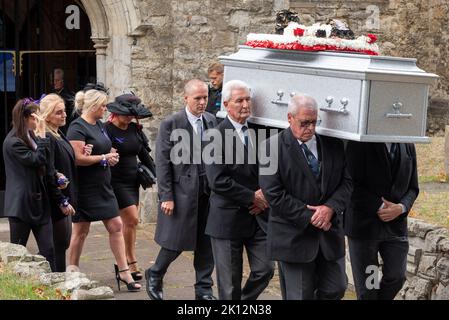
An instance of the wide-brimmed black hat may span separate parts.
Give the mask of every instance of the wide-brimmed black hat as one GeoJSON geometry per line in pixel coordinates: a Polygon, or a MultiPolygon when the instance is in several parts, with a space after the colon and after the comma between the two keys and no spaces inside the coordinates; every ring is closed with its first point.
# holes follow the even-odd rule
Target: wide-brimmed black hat
{"type": "Polygon", "coordinates": [[[119,115],[134,116],[140,119],[145,118],[152,117],[152,113],[150,111],[146,106],[142,104],[141,99],[133,94],[124,94],[116,97],[114,102],[108,104],[107,109],[112,113],[119,115]]]}

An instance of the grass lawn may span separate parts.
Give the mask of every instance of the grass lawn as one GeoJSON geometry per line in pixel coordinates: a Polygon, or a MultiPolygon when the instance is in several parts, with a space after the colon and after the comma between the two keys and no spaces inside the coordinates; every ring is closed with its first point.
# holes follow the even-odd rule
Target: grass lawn
{"type": "Polygon", "coordinates": [[[444,137],[433,137],[430,144],[416,144],[417,158],[418,168],[418,172],[420,183],[433,182],[443,182],[446,180],[444,166],[444,137]]]}
{"type": "Polygon", "coordinates": [[[418,172],[421,191],[410,214],[410,216],[427,221],[427,222],[439,225],[444,227],[449,228],[449,185],[444,169],[444,137],[433,137],[430,144],[416,144],[418,168],[418,172]]]}
{"type": "Polygon", "coordinates": [[[68,298],[64,296],[59,292],[53,289],[40,285],[38,281],[28,278],[21,278],[14,274],[3,265],[0,262],[0,300],[64,300],[68,298]]]}

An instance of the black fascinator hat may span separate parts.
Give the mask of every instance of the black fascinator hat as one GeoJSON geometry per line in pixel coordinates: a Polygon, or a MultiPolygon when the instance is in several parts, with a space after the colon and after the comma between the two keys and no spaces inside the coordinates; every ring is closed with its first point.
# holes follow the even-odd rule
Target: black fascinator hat
{"type": "Polygon", "coordinates": [[[100,82],[96,82],[98,83],[87,83],[84,88],[83,91],[86,92],[89,90],[96,90],[101,91],[107,94],[108,96],[109,92],[109,89],[105,87],[104,83],[100,82]]]}
{"type": "Polygon", "coordinates": [[[108,104],[107,108],[109,112],[119,115],[129,116],[133,116],[139,119],[147,118],[152,117],[152,114],[148,108],[142,104],[142,100],[132,93],[127,93],[129,94],[124,94],[116,97],[114,102],[108,104]]]}

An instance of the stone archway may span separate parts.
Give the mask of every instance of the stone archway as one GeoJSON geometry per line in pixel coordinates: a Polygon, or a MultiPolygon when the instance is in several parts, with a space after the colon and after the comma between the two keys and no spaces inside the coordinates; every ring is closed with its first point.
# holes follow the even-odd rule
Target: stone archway
{"type": "Polygon", "coordinates": [[[91,23],[92,37],[97,57],[97,75],[98,81],[104,82],[111,90],[111,94],[115,95],[120,93],[131,86],[131,53],[133,37],[145,35],[145,27],[142,21],[140,11],[133,0],[115,1],[117,0],[80,0],[84,7],[91,23]]]}

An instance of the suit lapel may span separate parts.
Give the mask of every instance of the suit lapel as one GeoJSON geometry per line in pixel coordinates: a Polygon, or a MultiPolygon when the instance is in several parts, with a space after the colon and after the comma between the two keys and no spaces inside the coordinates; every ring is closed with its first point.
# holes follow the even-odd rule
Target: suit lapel
{"type": "Polygon", "coordinates": [[[63,133],[59,132],[61,137],[66,143],[61,143],[61,144],[65,149],[68,153],[72,159],[72,160],[76,160],[75,159],[74,151],[70,143],[67,139],[63,133]]]}
{"type": "Polygon", "coordinates": [[[398,168],[397,166],[397,171],[393,182],[393,176],[392,179],[392,184],[395,185],[399,178],[404,176],[401,172],[401,168],[405,168],[406,154],[406,145],[403,143],[399,143],[398,145],[399,149],[399,153],[400,161],[398,168]]]}
{"type": "Polygon", "coordinates": [[[227,117],[222,121],[226,123],[223,124],[225,130],[226,129],[231,129],[234,135],[233,137],[234,145],[234,151],[243,149],[244,151],[244,155],[246,160],[248,155],[248,150],[246,146],[242,142],[239,136],[235,127],[234,126],[227,117]],[[237,150],[237,145],[239,146],[237,150]]]}
{"type": "Polygon", "coordinates": [[[287,133],[286,132],[287,138],[287,142],[289,145],[290,154],[294,162],[298,162],[302,172],[303,172],[309,181],[311,185],[313,185],[316,190],[319,191],[318,185],[316,180],[310,168],[303,152],[297,140],[293,135],[289,127],[287,133]]]}
{"type": "Polygon", "coordinates": [[[203,121],[205,128],[205,130],[210,129],[214,127],[214,124],[212,120],[207,113],[203,113],[203,117],[204,121],[203,121]]]}
{"type": "Polygon", "coordinates": [[[181,127],[189,131],[189,135],[192,137],[194,132],[191,124],[188,119],[187,113],[184,109],[183,112],[183,124],[182,122],[181,127]]]}
{"type": "Polygon", "coordinates": [[[377,163],[385,163],[384,169],[385,175],[386,176],[391,186],[392,180],[391,163],[387,148],[385,144],[386,143],[379,143],[378,146],[377,152],[380,159],[377,163]]]}
{"type": "Polygon", "coordinates": [[[189,144],[189,154],[190,162],[193,163],[193,148],[194,144],[193,143],[193,139],[195,139],[196,135],[190,122],[189,122],[186,110],[184,110],[186,109],[182,110],[182,123],[180,124],[180,128],[187,130],[189,134],[190,139],[189,144]]]}

